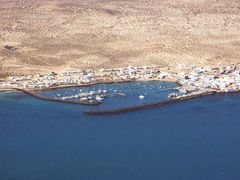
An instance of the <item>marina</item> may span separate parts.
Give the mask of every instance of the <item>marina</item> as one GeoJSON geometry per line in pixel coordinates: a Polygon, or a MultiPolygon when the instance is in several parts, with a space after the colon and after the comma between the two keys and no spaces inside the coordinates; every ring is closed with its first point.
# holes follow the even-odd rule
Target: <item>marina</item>
{"type": "Polygon", "coordinates": [[[240,180],[240,69],[240,0],[85,0],[0,0],[0,176],[0,180],[240,180]]]}
{"type": "Polygon", "coordinates": [[[99,84],[91,86],[80,87],[70,88],[57,89],[49,91],[36,91],[36,93],[42,96],[54,99],[55,98],[77,101],[81,99],[91,100],[95,100],[101,104],[92,107],[88,107],[94,110],[104,110],[112,108],[123,108],[129,106],[136,106],[168,99],[168,94],[172,92],[177,92],[177,84],[172,82],[150,81],[145,81],[143,82],[134,82],[103,84],[99,84]]]}
{"type": "Polygon", "coordinates": [[[173,91],[168,93],[167,98],[163,100],[159,99],[146,103],[147,96],[141,93],[137,94],[139,100],[142,100],[144,104],[133,104],[132,107],[121,107],[118,109],[112,109],[96,111],[92,110],[86,111],[86,114],[90,114],[115,113],[123,112],[152,107],[159,105],[168,104],[181,101],[192,98],[201,97],[207,94],[238,93],[240,89],[240,68],[236,66],[216,67],[212,67],[208,66],[204,67],[190,66],[192,65],[185,66],[183,65],[173,70],[161,68],[158,66],[150,66],[132,67],[109,69],[101,69],[96,71],[90,70],[72,70],[58,74],[54,72],[43,75],[18,77],[14,76],[9,77],[6,81],[0,82],[1,89],[18,90],[40,99],[66,103],[80,104],[85,105],[99,105],[103,103],[108,96],[120,96],[124,97],[128,94],[116,90],[110,93],[104,87],[97,89],[81,92],[86,87],[93,87],[99,85],[137,82],[160,81],[158,82],[168,81],[177,83],[178,86],[173,89],[168,89],[173,91]],[[69,88],[81,88],[78,92],[73,93],[64,96],[60,93],[55,94],[55,96],[46,96],[43,92],[53,91],[59,89],[66,89],[69,88]]]}

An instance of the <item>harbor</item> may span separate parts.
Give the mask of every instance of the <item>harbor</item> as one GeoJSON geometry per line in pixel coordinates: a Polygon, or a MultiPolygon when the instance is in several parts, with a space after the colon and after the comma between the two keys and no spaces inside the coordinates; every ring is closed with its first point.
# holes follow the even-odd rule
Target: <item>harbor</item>
{"type": "MultiPolygon", "coordinates": [[[[105,98],[113,96],[128,96],[123,92],[115,90],[111,92],[107,89],[102,88],[86,91],[83,92],[81,88],[93,86],[100,84],[109,84],[137,82],[159,81],[160,82],[175,82],[178,86],[174,88],[170,89],[174,91],[169,93],[166,99],[161,99],[143,104],[139,104],[128,107],[122,107],[114,109],[100,110],[86,110],[85,113],[93,115],[96,114],[102,114],[126,112],[174,103],[213,94],[238,93],[240,89],[240,68],[237,66],[215,67],[205,66],[207,67],[200,67],[188,65],[182,65],[173,70],[169,68],[162,68],[158,66],[150,66],[132,67],[109,69],[101,69],[96,71],[90,70],[77,70],[77,69],[59,73],[52,72],[47,74],[42,74],[34,76],[11,76],[4,81],[0,82],[0,89],[5,90],[17,90],[40,99],[59,102],[86,105],[99,105],[105,102],[105,98]],[[39,94],[39,92],[50,91],[67,88],[77,88],[77,87],[81,89],[79,91],[64,95],[59,93],[52,97],[48,97],[43,94],[39,94]]],[[[140,102],[147,99],[148,95],[141,93],[137,95],[140,102]]]]}

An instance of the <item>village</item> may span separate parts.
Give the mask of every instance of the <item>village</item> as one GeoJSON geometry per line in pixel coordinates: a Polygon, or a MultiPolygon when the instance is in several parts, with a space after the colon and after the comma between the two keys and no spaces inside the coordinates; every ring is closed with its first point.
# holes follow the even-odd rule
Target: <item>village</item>
{"type": "MultiPolygon", "coordinates": [[[[92,85],[94,84],[101,83],[127,82],[132,81],[147,81],[154,80],[175,82],[179,84],[177,93],[172,93],[167,96],[171,99],[178,98],[206,93],[215,92],[223,93],[224,92],[238,92],[240,89],[240,68],[236,66],[216,67],[212,67],[208,66],[204,67],[200,67],[189,65],[182,65],[173,70],[169,68],[162,68],[159,66],[150,66],[132,67],[108,69],[101,69],[96,71],[92,70],[84,70],[76,69],[59,73],[53,72],[46,74],[41,74],[34,76],[11,76],[5,81],[0,83],[0,90],[19,88],[17,89],[34,90],[41,90],[55,88],[68,87],[92,85]]],[[[138,99],[143,99],[144,95],[140,95],[138,99]]]]}

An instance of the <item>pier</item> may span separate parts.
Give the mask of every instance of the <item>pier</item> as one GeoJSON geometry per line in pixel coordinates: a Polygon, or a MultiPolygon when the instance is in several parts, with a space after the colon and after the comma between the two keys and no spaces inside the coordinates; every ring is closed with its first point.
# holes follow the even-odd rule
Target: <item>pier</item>
{"type": "Polygon", "coordinates": [[[91,106],[96,105],[100,105],[101,103],[102,102],[96,101],[92,102],[88,101],[83,101],[71,100],[67,100],[56,98],[52,98],[40,95],[35,93],[35,92],[27,90],[16,88],[11,89],[13,90],[20,91],[26,94],[34,97],[38,99],[50,101],[65,103],[74,104],[85,105],[89,105],[91,106]]]}
{"type": "Polygon", "coordinates": [[[119,108],[107,110],[88,110],[84,112],[85,114],[90,115],[102,115],[113,114],[124,113],[138,110],[147,109],[151,108],[158,107],[171,104],[180,102],[194,99],[202,97],[204,97],[217,94],[217,92],[209,92],[205,93],[195,95],[187,96],[186,96],[178,98],[170,99],[162,101],[155,102],[147,104],[142,105],[134,106],[123,108],[119,108]]]}
{"type": "MultiPolygon", "coordinates": [[[[159,66],[147,66],[116,68],[112,69],[88,70],[75,69],[59,73],[52,72],[47,74],[41,74],[33,76],[11,76],[5,81],[0,81],[0,90],[9,89],[20,91],[39,99],[58,102],[85,105],[99,105],[104,97],[99,97],[93,101],[90,96],[89,99],[73,100],[69,100],[62,98],[53,98],[44,96],[36,93],[38,91],[48,91],[60,88],[68,88],[92,86],[99,84],[122,83],[132,82],[136,81],[140,82],[147,81],[171,81],[178,84],[177,91],[176,93],[172,93],[168,95],[169,99],[164,101],[151,103],[137,106],[107,110],[89,110],[84,113],[91,115],[104,114],[111,114],[132,111],[142,109],[155,107],[201,97],[204,96],[215,94],[236,93],[240,91],[240,66],[230,66],[214,67],[208,66],[200,67],[191,65],[183,65],[172,69],[166,68],[162,68],[159,66]]],[[[139,94],[139,98],[143,99],[144,97],[139,94]]]]}

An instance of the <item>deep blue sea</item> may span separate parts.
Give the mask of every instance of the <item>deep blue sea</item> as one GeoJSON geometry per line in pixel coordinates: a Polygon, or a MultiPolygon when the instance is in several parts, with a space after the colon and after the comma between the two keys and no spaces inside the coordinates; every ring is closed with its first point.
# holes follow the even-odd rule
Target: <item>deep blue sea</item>
{"type": "MultiPolygon", "coordinates": [[[[0,180],[81,180],[192,180],[240,180],[240,95],[228,95],[222,96],[216,95],[155,108],[114,115],[94,116],[88,116],[83,113],[88,107],[78,105],[44,101],[31,97],[19,92],[1,92],[0,97],[0,180]]],[[[103,101],[103,108],[115,107],[111,101],[120,102],[124,105],[131,104],[141,104],[157,97],[156,92],[159,92],[156,87],[175,87],[172,83],[151,84],[151,82],[137,84],[146,88],[138,88],[133,91],[131,86],[135,84],[123,84],[116,90],[122,89],[126,92],[131,92],[125,97],[110,97],[103,101]],[[143,102],[138,99],[139,93],[146,93],[143,102]]],[[[50,95],[56,93],[52,91],[44,95],[50,95]]],[[[162,99],[166,94],[159,95],[162,99]]],[[[109,85],[115,88],[119,85],[109,85]]]]}

